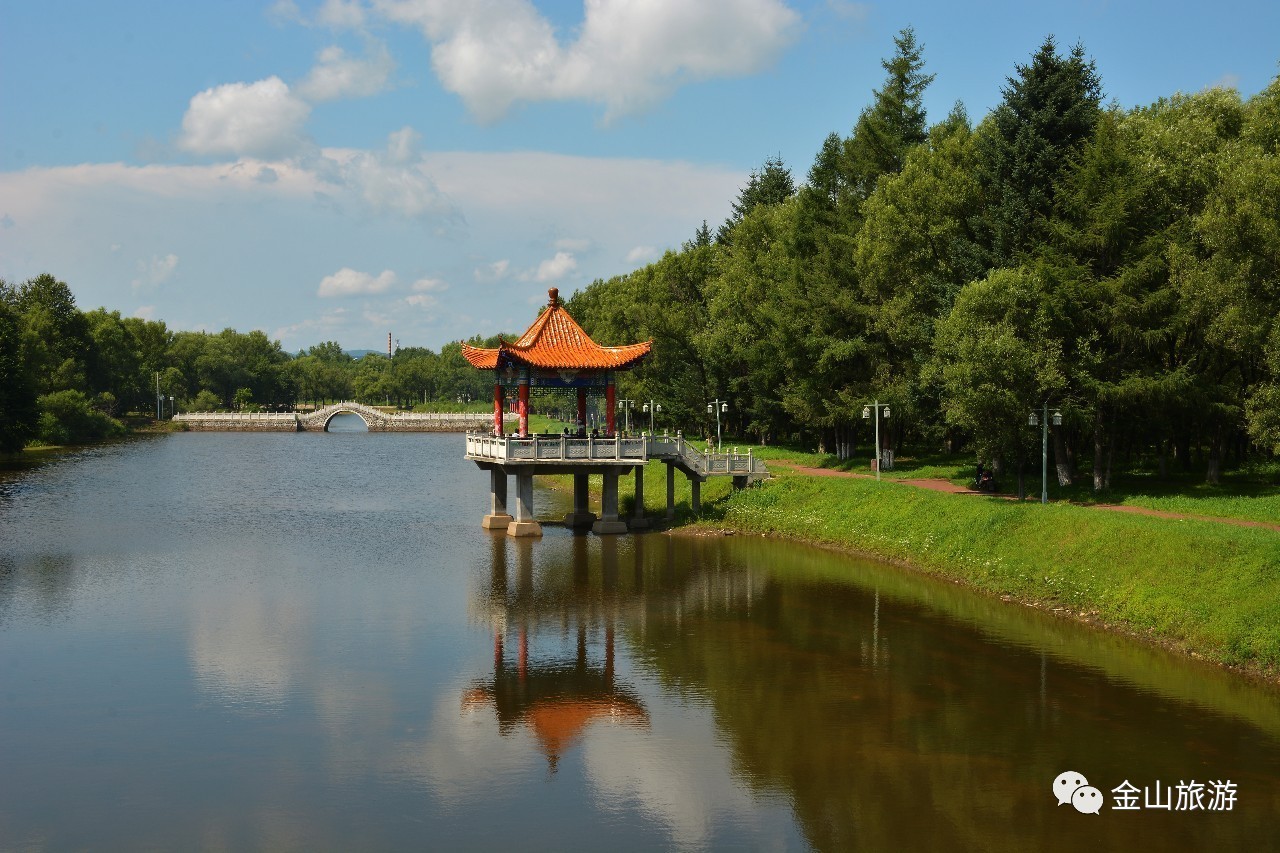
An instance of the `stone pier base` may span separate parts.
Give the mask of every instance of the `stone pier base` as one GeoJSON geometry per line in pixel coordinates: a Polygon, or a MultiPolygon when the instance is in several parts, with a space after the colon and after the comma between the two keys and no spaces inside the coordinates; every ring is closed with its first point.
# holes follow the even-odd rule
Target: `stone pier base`
{"type": "Polygon", "coordinates": [[[540,523],[535,520],[533,521],[511,521],[507,528],[507,535],[515,537],[538,536],[542,536],[542,529],[540,523]]]}

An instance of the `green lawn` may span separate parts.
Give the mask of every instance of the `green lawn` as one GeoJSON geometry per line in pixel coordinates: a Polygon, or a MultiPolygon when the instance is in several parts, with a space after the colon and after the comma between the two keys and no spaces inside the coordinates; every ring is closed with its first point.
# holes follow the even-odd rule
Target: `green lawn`
{"type": "MultiPolygon", "coordinates": [[[[1071,502],[1089,505],[1102,503],[1128,505],[1190,515],[1280,523],[1280,462],[1244,470],[1225,472],[1218,486],[1205,484],[1203,472],[1177,473],[1161,478],[1151,472],[1121,472],[1114,475],[1111,488],[1101,493],[1093,492],[1089,467],[1082,465],[1078,481],[1070,487],[1058,487],[1054,472],[1050,469],[1048,493],[1051,502],[1071,502]]],[[[895,469],[881,473],[884,479],[932,478],[946,480],[959,485],[970,485],[975,473],[974,461],[964,455],[924,454],[907,451],[895,459],[895,469]]],[[[869,459],[862,453],[852,460],[837,460],[834,456],[777,447],[753,447],[754,454],[765,459],[777,459],[810,466],[872,474],[869,459]]],[[[1025,488],[1027,500],[1038,500],[1041,482],[1039,464],[1026,474],[1025,488]]],[[[1007,493],[1017,488],[1013,476],[1005,476],[999,485],[1007,493]]]]}

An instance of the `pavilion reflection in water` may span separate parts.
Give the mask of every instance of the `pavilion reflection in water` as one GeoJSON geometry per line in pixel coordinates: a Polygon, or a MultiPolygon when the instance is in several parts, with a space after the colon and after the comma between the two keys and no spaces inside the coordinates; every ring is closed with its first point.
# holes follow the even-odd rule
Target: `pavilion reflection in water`
{"type": "MultiPolygon", "coordinates": [[[[582,738],[587,728],[596,722],[648,728],[649,714],[634,688],[618,683],[614,672],[616,611],[560,598],[542,602],[533,589],[532,546],[525,540],[515,546],[517,569],[514,590],[508,582],[507,539],[494,537],[492,579],[477,613],[492,626],[494,640],[493,677],[476,681],[463,693],[462,708],[469,712],[491,705],[497,716],[499,732],[508,736],[521,724],[532,732],[554,773],[564,753],[582,738]],[[567,629],[576,629],[576,645],[571,658],[558,649],[536,647],[539,634],[559,637],[567,629]],[[589,637],[596,646],[603,635],[603,652],[594,657],[588,653],[589,637]],[[508,644],[515,646],[515,662],[509,660],[508,644]],[[530,656],[530,643],[535,644],[534,656],[530,656]]],[[[587,569],[586,559],[576,560],[575,577],[587,569]]],[[[605,574],[616,578],[616,548],[605,548],[613,554],[613,570],[605,574]]],[[[585,549],[585,537],[576,537],[577,551],[585,549]]]]}
{"type": "MultiPolygon", "coordinates": [[[[622,552],[634,562],[633,570],[622,571],[616,539],[574,536],[570,560],[535,580],[533,543],[497,535],[492,540],[490,580],[472,598],[472,619],[490,625],[494,639],[492,675],[474,681],[462,692],[462,710],[471,713],[491,706],[497,717],[499,733],[508,736],[524,726],[535,738],[553,772],[562,757],[595,723],[649,729],[650,716],[637,688],[617,678],[615,664],[615,635],[618,629],[643,631],[647,620],[677,618],[688,609],[701,610],[708,600],[745,602],[756,588],[749,576],[735,571],[730,578],[718,573],[662,571],[663,559],[647,560],[645,537],[636,537],[622,552]]],[[[658,537],[658,548],[672,549],[671,537],[658,537]]]]}

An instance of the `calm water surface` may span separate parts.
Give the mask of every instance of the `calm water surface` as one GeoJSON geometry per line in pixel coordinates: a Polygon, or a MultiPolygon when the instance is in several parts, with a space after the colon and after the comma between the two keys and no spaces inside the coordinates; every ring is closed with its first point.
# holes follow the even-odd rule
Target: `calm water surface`
{"type": "MultiPolygon", "coordinates": [[[[72,453],[0,477],[0,850],[601,850],[1139,850],[1280,849],[1280,704],[1275,693],[1180,659],[886,567],[771,540],[653,535],[597,538],[550,527],[537,543],[482,531],[488,477],[463,460],[459,435],[320,434],[172,434],[72,453]],[[1231,810],[1117,809],[1113,789],[1128,781],[1138,789],[1220,781],[1235,786],[1231,810]],[[1106,798],[1100,815],[1057,804],[1051,783],[1063,771],[1081,772],[1106,798]]],[[[540,491],[537,510],[549,517],[562,497],[540,491]]]]}

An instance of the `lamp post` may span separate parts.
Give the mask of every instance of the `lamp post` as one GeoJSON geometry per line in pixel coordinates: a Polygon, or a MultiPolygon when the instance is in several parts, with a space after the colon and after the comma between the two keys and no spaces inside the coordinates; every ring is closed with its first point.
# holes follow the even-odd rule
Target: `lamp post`
{"type": "Polygon", "coordinates": [[[648,413],[650,417],[650,434],[655,434],[655,415],[662,410],[661,404],[650,400],[642,405],[642,411],[648,413]]]}
{"type": "MultiPolygon", "coordinates": [[[[1028,417],[1028,425],[1033,427],[1038,425],[1042,426],[1042,491],[1041,500],[1042,504],[1047,504],[1047,457],[1049,417],[1048,402],[1047,399],[1042,407],[1043,411],[1042,415],[1033,410],[1028,417]]],[[[1059,427],[1062,423],[1062,416],[1060,411],[1055,410],[1052,416],[1053,425],[1059,427]]]]}
{"type": "Polygon", "coordinates": [[[624,412],[624,430],[628,435],[630,431],[629,422],[629,410],[633,408],[636,401],[633,399],[624,399],[617,400],[617,408],[624,412]]]}
{"type": "Polygon", "coordinates": [[[720,414],[728,411],[728,402],[717,399],[707,403],[707,413],[714,413],[716,417],[717,437],[717,451],[722,450],[720,414]]]}
{"type": "Polygon", "coordinates": [[[876,479],[880,482],[883,463],[883,454],[880,437],[880,424],[881,418],[887,419],[891,417],[891,411],[888,403],[882,404],[877,401],[864,406],[862,412],[863,419],[871,419],[873,411],[875,416],[875,444],[877,453],[876,458],[876,479]]]}

